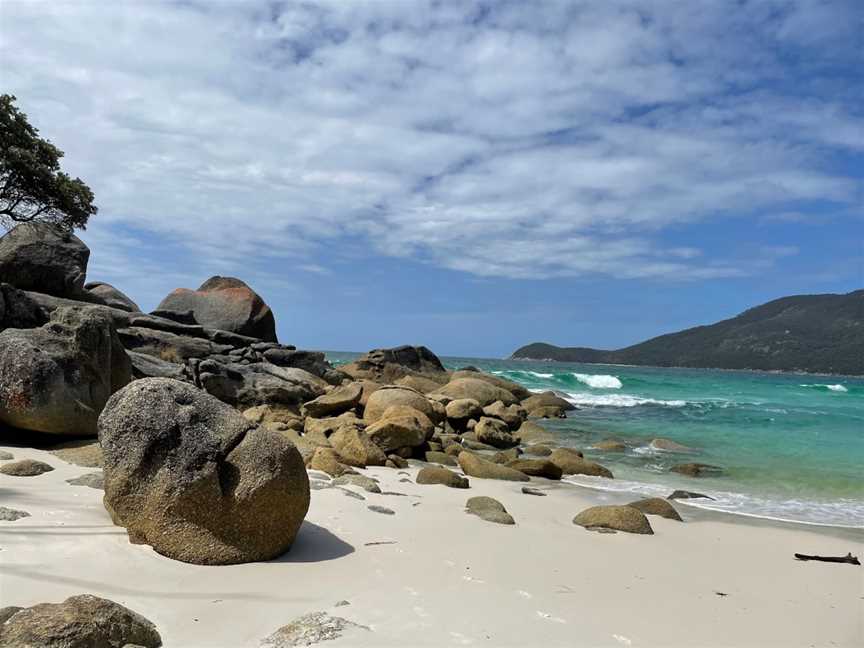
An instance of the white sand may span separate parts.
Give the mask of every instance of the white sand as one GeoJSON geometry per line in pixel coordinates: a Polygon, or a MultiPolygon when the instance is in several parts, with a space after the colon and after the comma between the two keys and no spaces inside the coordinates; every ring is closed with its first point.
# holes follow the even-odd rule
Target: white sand
{"type": "MultiPolygon", "coordinates": [[[[864,558],[864,533],[838,533],[805,526],[753,524],[727,516],[708,516],[679,505],[685,524],[650,516],[656,535],[596,534],[572,525],[572,516],[590,504],[621,502],[621,497],[568,486],[553,487],[546,498],[522,495],[521,484],[472,479],[469,491],[402,483],[397,471],[381,468],[364,472],[380,479],[382,490],[404,492],[406,496],[365,494],[362,502],[334,489],[313,491],[311,508],[294,548],[281,559],[267,563],[214,567],[194,566],[164,558],[146,546],[130,545],[122,528],[113,527],[101,504],[102,491],[66,484],[65,480],[94,470],[66,464],[47,452],[9,447],[17,459],[32,457],[54,465],[55,471],[33,478],[0,476],[0,505],[28,511],[33,517],[0,524],[0,606],[56,602],[74,594],[91,593],[120,602],[155,622],[167,648],[258,646],[258,641],[302,614],[322,610],[368,626],[370,630],[353,630],[324,646],[688,646],[864,646],[864,567],[795,561],[793,552],[843,555],[850,551],[864,558]],[[486,494],[498,498],[518,522],[515,528],[492,524],[462,512],[467,497],[486,494]],[[369,504],[381,504],[397,512],[392,517],[367,510],[369,504]],[[344,598],[350,606],[333,607],[344,598]]],[[[532,485],[544,489],[552,483],[536,479],[532,485]]]]}

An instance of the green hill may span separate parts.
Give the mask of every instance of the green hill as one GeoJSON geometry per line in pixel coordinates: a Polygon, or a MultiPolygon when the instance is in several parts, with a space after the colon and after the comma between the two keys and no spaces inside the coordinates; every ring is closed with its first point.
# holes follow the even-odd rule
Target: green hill
{"type": "Polygon", "coordinates": [[[713,324],[664,335],[618,350],[601,350],[579,347],[564,348],[544,343],[530,344],[514,351],[512,359],[545,359],[573,362],[740,369],[799,371],[859,375],[864,374],[864,289],[846,294],[799,295],[781,298],[750,309],[735,317],[713,324]]]}

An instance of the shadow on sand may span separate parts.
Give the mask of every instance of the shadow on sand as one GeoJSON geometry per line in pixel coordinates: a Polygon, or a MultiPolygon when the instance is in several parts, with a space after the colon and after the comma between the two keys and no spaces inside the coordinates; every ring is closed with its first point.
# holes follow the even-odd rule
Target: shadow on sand
{"type": "Polygon", "coordinates": [[[337,559],[348,555],[354,552],[355,548],[341,539],[325,528],[308,521],[304,521],[290,550],[271,562],[303,563],[327,561],[337,559]]]}

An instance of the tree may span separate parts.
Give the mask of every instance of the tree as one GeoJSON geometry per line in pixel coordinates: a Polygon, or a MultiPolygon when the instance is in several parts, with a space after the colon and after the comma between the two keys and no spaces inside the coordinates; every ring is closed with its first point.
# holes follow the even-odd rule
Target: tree
{"type": "Polygon", "coordinates": [[[84,229],[90,217],[97,212],[92,191],[80,178],[72,178],[61,170],[59,162],[64,153],[50,142],[39,137],[38,130],[28,123],[27,116],[14,105],[16,97],[4,93],[0,98],[0,224],[8,228],[15,224],[35,221],[50,222],[69,230],[76,228],[84,229]]]}

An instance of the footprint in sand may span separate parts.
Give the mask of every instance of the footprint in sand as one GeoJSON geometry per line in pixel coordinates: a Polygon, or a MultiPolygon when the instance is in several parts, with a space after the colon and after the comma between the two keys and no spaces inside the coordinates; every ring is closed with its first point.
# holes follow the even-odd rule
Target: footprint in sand
{"type": "Polygon", "coordinates": [[[522,597],[526,599],[530,599],[533,598],[533,595],[526,591],[522,590],[518,590],[517,593],[518,594],[522,597]]]}
{"type": "Polygon", "coordinates": [[[479,579],[471,577],[473,576],[467,575],[463,575],[462,579],[467,582],[471,582],[480,584],[484,584],[485,582],[486,581],[479,579]]]}
{"type": "Polygon", "coordinates": [[[448,634],[453,638],[454,642],[460,645],[470,645],[475,643],[473,639],[455,631],[452,631],[448,634]]]}
{"type": "Polygon", "coordinates": [[[613,633],[613,638],[617,641],[623,645],[627,646],[631,646],[633,641],[626,637],[620,635],[614,634],[613,633]]]}

